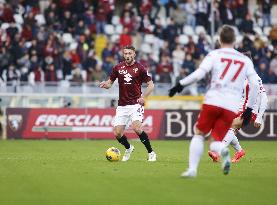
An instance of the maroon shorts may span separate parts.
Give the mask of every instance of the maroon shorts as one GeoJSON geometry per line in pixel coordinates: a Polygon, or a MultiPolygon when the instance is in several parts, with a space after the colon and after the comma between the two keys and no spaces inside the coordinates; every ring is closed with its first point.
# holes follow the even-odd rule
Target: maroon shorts
{"type": "Polygon", "coordinates": [[[202,110],[201,110],[196,123],[196,127],[202,132],[205,134],[209,133],[211,130],[211,135],[214,139],[216,141],[222,141],[232,124],[233,119],[236,117],[236,113],[216,106],[211,105],[203,104],[202,110]]]}

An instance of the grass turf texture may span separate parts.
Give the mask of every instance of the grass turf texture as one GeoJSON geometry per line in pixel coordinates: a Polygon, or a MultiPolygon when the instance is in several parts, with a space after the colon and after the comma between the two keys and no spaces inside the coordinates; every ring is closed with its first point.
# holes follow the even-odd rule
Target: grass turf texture
{"type": "Polygon", "coordinates": [[[92,205],[105,204],[130,204],[134,205],[159,204],[191,204],[208,205],[225,204],[244,205],[277,204],[276,192],[277,186],[277,142],[261,142],[245,141],[241,142],[247,154],[240,163],[232,166],[230,175],[224,176],[220,168],[220,164],[212,163],[207,154],[207,146],[201,161],[198,177],[194,179],[184,179],[179,176],[186,169],[188,160],[188,141],[153,141],[152,143],[158,155],[158,161],[153,163],[146,162],[147,154],[143,145],[137,141],[131,141],[135,146],[135,151],[128,162],[108,162],[105,157],[105,149],[114,146],[120,149],[123,155],[124,150],[122,146],[115,141],[98,140],[78,141],[0,141],[0,205],[17,205],[72,204],[92,205]]]}

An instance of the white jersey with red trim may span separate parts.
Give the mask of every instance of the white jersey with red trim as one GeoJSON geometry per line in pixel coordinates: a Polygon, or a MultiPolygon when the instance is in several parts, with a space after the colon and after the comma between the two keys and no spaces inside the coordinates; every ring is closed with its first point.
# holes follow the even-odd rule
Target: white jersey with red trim
{"type": "Polygon", "coordinates": [[[232,111],[237,112],[240,104],[244,81],[247,78],[252,75],[256,75],[256,71],[254,70],[254,66],[251,60],[246,56],[232,48],[223,48],[212,51],[201,63],[200,68],[207,69],[211,70],[211,84],[210,88],[206,94],[204,103],[221,107],[232,111]]]}
{"type": "MultiPolygon", "coordinates": [[[[192,73],[190,75],[179,81],[181,85],[185,86],[198,81],[203,78],[207,73],[211,72],[211,85],[209,89],[206,94],[204,102],[206,104],[217,106],[234,112],[238,111],[243,90],[244,79],[248,79],[251,85],[254,89],[252,90],[258,89],[258,85],[257,74],[255,70],[252,61],[246,56],[232,48],[222,48],[213,51],[208,54],[203,60],[200,65],[199,68],[192,73]]],[[[257,93],[251,91],[249,95],[248,106],[252,108],[257,95],[257,93]]]]}
{"type": "MultiPolygon", "coordinates": [[[[265,89],[264,88],[261,80],[259,77],[259,86],[258,95],[255,102],[253,106],[253,111],[251,111],[257,115],[255,122],[261,123],[262,122],[262,118],[267,107],[268,100],[265,89]]],[[[241,105],[240,106],[239,111],[243,111],[246,109],[248,102],[250,88],[249,84],[247,80],[245,80],[243,94],[241,101],[241,105]]]]}

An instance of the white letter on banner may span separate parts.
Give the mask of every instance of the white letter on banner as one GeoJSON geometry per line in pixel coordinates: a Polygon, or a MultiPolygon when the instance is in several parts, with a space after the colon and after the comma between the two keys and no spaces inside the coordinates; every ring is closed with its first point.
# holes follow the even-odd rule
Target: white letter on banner
{"type": "Polygon", "coordinates": [[[35,123],[36,126],[40,125],[41,123],[45,123],[46,120],[48,115],[39,115],[35,123]]]}
{"type": "Polygon", "coordinates": [[[183,135],[185,131],[186,127],[184,123],[181,119],[181,114],[178,112],[166,112],[166,118],[167,122],[166,127],[166,131],[165,136],[168,137],[179,137],[183,135]],[[172,123],[176,123],[180,124],[181,128],[180,132],[174,134],[172,131],[171,125],[172,123]],[[176,116],[176,118],[172,118],[172,116],[176,116]]]}
{"type": "Polygon", "coordinates": [[[48,115],[48,117],[45,123],[45,126],[50,126],[48,125],[52,126],[55,126],[56,118],[57,120],[57,115],[48,115]]]}
{"type": "Polygon", "coordinates": [[[187,120],[187,132],[186,136],[188,137],[192,137],[193,136],[193,132],[192,119],[193,112],[186,112],[187,120]]]}
{"type": "Polygon", "coordinates": [[[59,126],[64,126],[67,115],[62,115],[58,116],[58,117],[56,121],[56,125],[59,126]]]}
{"type": "Polygon", "coordinates": [[[265,115],[269,115],[270,123],[269,122],[270,130],[269,129],[270,133],[266,136],[271,137],[276,137],[277,136],[274,132],[274,125],[275,127],[274,120],[274,116],[277,115],[277,113],[273,112],[269,112],[271,113],[265,113],[265,115]]]}

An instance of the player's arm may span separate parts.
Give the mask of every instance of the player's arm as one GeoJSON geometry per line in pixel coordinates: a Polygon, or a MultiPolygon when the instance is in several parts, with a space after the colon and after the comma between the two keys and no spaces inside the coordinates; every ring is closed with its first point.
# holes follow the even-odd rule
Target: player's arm
{"type": "Polygon", "coordinates": [[[147,87],[143,94],[141,96],[138,100],[138,103],[142,105],[144,105],[145,101],[146,98],[153,92],[154,88],[154,84],[152,80],[151,80],[147,82],[147,87]]]}
{"type": "Polygon", "coordinates": [[[252,61],[248,72],[247,77],[249,84],[249,95],[247,108],[245,110],[242,115],[243,120],[243,124],[241,125],[245,126],[249,124],[251,119],[253,107],[256,101],[256,99],[259,93],[259,85],[260,79],[255,70],[254,69],[254,68],[252,61]]]}
{"type": "Polygon", "coordinates": [[[99,85],[100,88],[104,88],[107,89],[111,88],[111,87],[118,76],[118,73],[116,67],[117,66],[113,67],[112,71],[110,75],[109,80],[105,81],[102,81],[99,85]]]}
{"type": "Polygon", "coordinates": [[[210,54],[208,54],[203,60],[201,64],[200,63],[199,68],[189,75],[178,82],[177,83],[176,85],[169,90],[169,97],[173,97],[177,92],[180,93],[184,88],[184,87],[196,82],[204,78],[205,76],[212,68],[213,61],[212,60],[212,55],[210,54]]]}
{"type": "Polygon", "coordinates": [[[113,86],[113,81],[110,79],[106,81],[102,81],[99,85],[100,88],[104,88],[107,89],[111,88],[112,84],[113,86]]]}
{"type": "Polygon", "coordinates": [[[267,96],[265,91],[263,91],[265,90],[261,91],[259,95],[260,95],[261,98],[259,108],[259,112],[257,113],[257,117],[254,123],[255,128],[256,127],[260,127],[262,123],[263,119],[263,116],[266,109],[267,108],[268,100],[267,96]]]}

